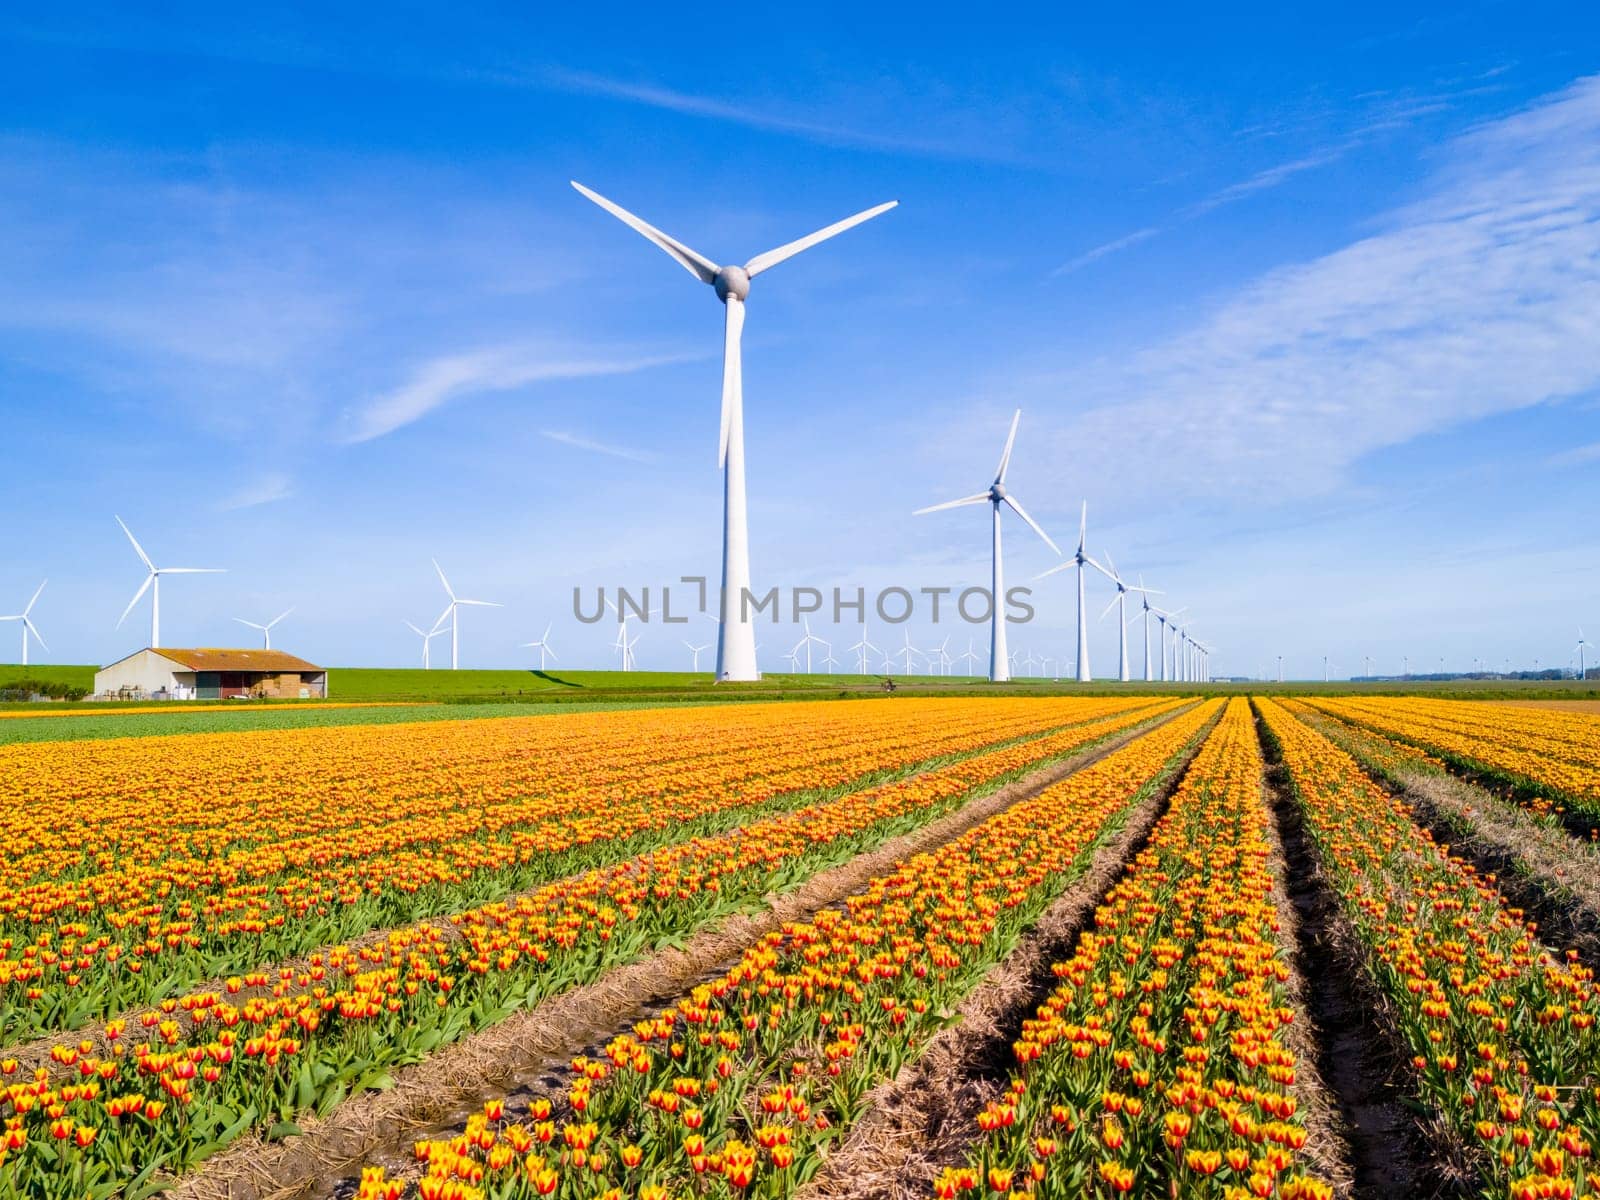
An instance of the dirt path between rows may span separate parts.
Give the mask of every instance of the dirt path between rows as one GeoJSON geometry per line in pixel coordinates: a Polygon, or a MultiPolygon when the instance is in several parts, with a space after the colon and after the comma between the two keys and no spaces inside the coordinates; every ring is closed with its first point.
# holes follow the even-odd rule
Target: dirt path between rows
{"type": "Polygon", "coordinates": [[[569,990],[436,1052],[424,1062],[394,1071],[395,1087],[349,1098],[326,1119],[302,1118],[302,1135],[271,1144],[249,1135],[218,1154],[166,1193],[175,1200],[284,1200],[305,1195],[321,1178],[350,1169],[368,1155],[504,1089],[508,1081],[568,1055],[618,1027],[660,993],[679,994],[720,964],[730,964],[761,937],[843,899],[903,858],[932,849],[1063,778],[1094,763],[1190,708],[1185,704],[1025,776],[913,832],[892,839],[838,867],[823,872],[793,891],[770,898],[767,910],[753,917],[734,916],[696,935],[683,950],[664,950],[610,971],[591,984],[569,990]]]}
{"type": "Polygon", "coordinates": [[[1086,874],[1048,907],[1031,932],[956,1008],[960,1020],[938,1033],[897,1077],[878,1086],[865,1098],[865,1113],[798,1196],[799,1200],[925,1200],[942,1168],[962,1162],[974,1139],[974,1116],[1003,1090],[1011,1066],[1011,1046],[1025,1021],[1057,984],[1050,966],[1076,943],[1095,909],[1131,859],[1143,848],[1183,775],[1221,715],[1221,711],[1199,733],[1163,783],[1128,814],[1121,830],[1097,851],[1086,874]]]}
{"type": "Polygon", "coordinates": [[[1302,983],[1304,1009],[1316,1032],[1311,1061],[1336,1107],[1337,1129],[1347,1149],[1347,1182],[1335,1194],[1355,1200],[1388,1200],[1396,1196],[1461,1200],[1470,1193],[1472,1173],[1445,1152],[1448,1140],[1436,1122],[1427,1127],[1409,1110],[1403,1047],[1393,1009],[1367,976],[1357,935],[1345,917],[1305,826],[1288,771],[1257,713],[1257,726],[1267,767],[1268,798],[1285,867],[1285,893],[1294,910],[1297,942],[1293,963],[1302,983]]]}

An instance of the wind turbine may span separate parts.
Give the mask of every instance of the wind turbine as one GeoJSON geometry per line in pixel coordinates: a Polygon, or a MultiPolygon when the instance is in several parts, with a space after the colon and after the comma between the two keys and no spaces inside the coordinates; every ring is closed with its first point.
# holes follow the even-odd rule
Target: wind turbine
{"type": "Polygon", "coordinates": [[[1040,578],[1075,566],[1077,570],[1078,612],[1078,638],[1076,676],[1078,683],[1092,682],[1089,660],[1087,625],[1085,605],[1085,586],[1084,565],[1089,564],[1110,578],[1110,572],[1086,554],[1086,502],[1084,500],[1080,520],[1080,535],[1075,553],[1071,559],[1036,576],[1040,578]]]}
{"type": "Polygon", "coordinates": [[[937,664],[940,674],[948,676],[952,660],[948,652],[949,635],[932,651],[937,657],[937,664]]]}
{"type": "MultiPolygon", "coordinates": [[[[617,637],[613,643],[612,649],[622,651],[621,670],[626,673],[631,670],[634,664],[632,649],[641,635],[637,634],[630,640],[627,636],[627,621],[633,613],[624,613],[615,601],[605,597],[604,602],[618,615],[619,625],[617,637]]],[[[652,614],[647,604],[642,613],[643,619],[647,621],[652,614]]]]}
{"type": "Polygon", "coordinates": [[[879,647],[869,641],[868,632],[864,622],[860,640],[849,648],[850,651],[858,653],[859,673],[865,675],[869,673],[867,667],[869,651],[876,652],[881,652],[879,647]]]}
{"type": "Polygon", "coordinates": [[[785,657],[789,661],[791,668],[791,673],[799,673],[800,651],[800,643],[797,643],[785,657]]]}
{"type": "MultiPolygon", "coordinates": [[[[1160,656],[1160,682],[1169,682],[1168,651],[1167,632],[1170,624],[1172,629],[1176,630],[1176,619],[1186,608],[1169,612],[1149,605],[1149,610],[1155,613],[1159,622],[1158,637],[1158,648],[1160,656]]],[[[1170,681],[1176,681],[1176,662],[1174,658],[1170,681]]]]}
{"type": "Polygon", "coordinates": [[[161,576],[171,574],[212,573],[224,573],[226,569],[174,567],[158,568],[145,552],[121,518],[115,518],[149,572],[146,578],[117,622],[118,629],[147,590],[152,590],[151,631],[150,648],[159,648],[159,584],[161,576]]]}
{"type": "Polygon", "coordinates": [[[538,640],[528,643],[522,644],[522,648],[535,648],[539,650],[540,658],[540,671],[544,671],[546,667],[546,655],[559,661],[559,657],[554,651],[550,644],[550,635],[553,623],[547,623],[546,629],[538,640]]]}
{"type": "Polygon", "coordinates": [[[408,621],[402,622],[405,626],[422,639],[422,669],[426,670],[431,669],[430,658],[431,640],[443,632],[442,626],[443,616],[436,623],[432,630],[425,632],[417,626],[408,621]]]}
{"type": "Polygon", "coordinates": [[[447,615],[450,620],[451,646],[451,670],[458,670],[459,629],[458,610],[464,606],[493,607],[503,607],[499,603],[457,597],[436,559],[432,560],[441,582],[449,597],[449,603],[436,625],[442,625],[444,619],[447,615]]]}
{"type": "MultiPolygon", "coordinates": [[[[1119,680],[1127,683],[1130,679],[1126,631],[1128,620],[1125,605],[1126,597],[1129,592],[1141,593],[1147,598],[1148,594],[1163,594],[1140,585],[1129,585],[1122,579],[1108,552],[1106,554],[1108,568],[1099,568],[1116,586],[1117,594],[1103,612],[1101,620],[1115,607],[1119,609],[1119,680]]],[[[1148,635],[1146,641],[1146,673],[1148,679],[1148,635]]],[[[1089,561],[1098,568],[1100,564],[1089,561]]]]}
{"type": "Polygon", "coordinates": [[[750,584],[744,450],[741,340],[745,304],[753,277],[801,252],[893,208],[898,201],[883,203],[748,260],[743,267],[717,264],[576,181],[570,181],[576,190],[655,244],[701,282],[712,286],[725,307],[724,364],[718,463],[724,469],[724,516],[721,609],[716,672],[718,680],[756,681],[759,677],[755,648],[754,627],[743,600],[750,584]]]}
{"type": "Polygon", "coordinates": [[[271,649],[270,638],[270,630],[278,623],[294,611],[293,606],[264,625],[256,623],[237,617],[233,620],[249,627],[260,630],[263,634],[263,649],[271,649]]]}
{"type": "Polygon", "coordinates": [[[1579,636],[1576,648],[1579,660],[1579,668],[1578,679],[1581,681],[1586,680],[1586,670],[1585,659],[1586,643],[1580,626],[1579,631],[1579,636]]]}
{"type": "Polygon", "coordinates": [[[829,669],[828,673],[832,673],[831,668],[838,667],[838,662],[832,654],[831,646],[829,646],[823,662],[824,667],[829,669]]]}
{"type": "MultiPolygon", "coordinates": [[[[1149,594],[1163,594],[1156,590],[1147,588],[1143,585],[1141,573],[1139,586],[1136,590],[1141,593],[1141,606],[1143,622],[1144,651],[1143,668],[1144,682],[1154,682],[1151,653],[1151,642],[1149,622],[1152,612],[1157,613],[1159,621],[1160,613],[1149,601],[1149,594]]],[[[1129,620],[1138,619],[1138,614],[1129,620]]]]}
{"type": "Polygon", "coordinates": [[[808,675],[812,673],[813,665],[811,645],[815,644],[824,646],[831,656],[831,644],[824,640],[811,634],[809,627],[809,620],[806,616],[803,620],[804,636],[797,645],[797,649],[804,647],[806,666],[805,670],[808,675]]]}
{"type": "Polygon", "coordinates": [[[1001,505],[1007,505],[1059,555],[1059,548],[1007,490],[1005,480],[1021,413],[1019,408],[1014,415],[994,480],[985,492],[916,510],[914,516],[967,505],[990,504],[992,511],[991,664],[989,677],[992,682],[1006,682],[1010,677],[1010,667],[1006,644],[1001,518],[1001,505]]]}
{"type": "Polygon", "coordinates": [[[904,673],[908,675],[912,674],[912,662],[913,656],[921,654],[920,650],[912,646],[909,639],[909,629],[904,631],[904,647],[894,653],[903,655],[905,662],[904,673]]]}
{"type": "Polygon", "coordinates": [[[972,648],[970,636],[967,650],[964,654],[957,656],[957,661],[966,661],[969,675],[978,657],[972,648]]]}
{"type": "Polygon", "coordinates": [[[696,646],[686,640],[683,641],[684,646],[690,650],[693,656],[692,671],[698,674],[698,654],[708,648],[709,644],[696,646]]]}
{"type": "Polygon", "coordinates": [[[31,620],[30,613],[47,583],[46,579],[39,586],[21,613],[0,617],[0,621],[20,621],[21,639],[21,657],[20,662],[22,666],[28,666],[29,638],[30,632],[44,650],[48,650],[48,647],[31,620]]]}

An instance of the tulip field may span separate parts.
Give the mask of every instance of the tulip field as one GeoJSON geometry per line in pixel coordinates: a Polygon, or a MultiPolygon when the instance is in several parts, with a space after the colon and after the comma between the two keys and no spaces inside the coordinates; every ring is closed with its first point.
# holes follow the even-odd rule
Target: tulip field
{"type": "Polygon", "coordinates": [[[1600,998],[1587,952],[1552,943],[1484,868],[1432,835],[1395,784],[1324,731],[1357,730],[1364,753],[1454,774],[1491,805],[1600,814],[1600,717],[1482,702],[1367,696],[1188,698],[1135,694],[749,703],[0,744],[0,1200],[140,1200],[163,1191],[195,1200],[299,1195],[437,1200],[827,1196],[1300,1198],[1382,1194],[1371,1161],[1396,1156],[1440,1193],[1516,1199],[1600,1195],[1591,1147],[1600,1133],[1600,998]],[[567,996],[731,930],[680,993],[640,990],[633,1013],[601,1038],[574,1033],[556,1058],[512,1083],[452,1084],[461,1116],[346,1147],[367,1105],[567,996]],[[1404,1134],[1375,1146],[1315,1012],[1330,994],[1364,996],[1354,1034],[1383,1049],[1404,1134]],[[925,1058],[963,1108],[899,1174],[873,1170],[875,1111],[925,1058]],[[1003,1052],[967,1058],[929,1049],[983,1036],[961,1016],[1025,951],[1043,965],[1001,1021],[1003,1052]],[[800,915],[750,925],[786,896],[800,915]]]}

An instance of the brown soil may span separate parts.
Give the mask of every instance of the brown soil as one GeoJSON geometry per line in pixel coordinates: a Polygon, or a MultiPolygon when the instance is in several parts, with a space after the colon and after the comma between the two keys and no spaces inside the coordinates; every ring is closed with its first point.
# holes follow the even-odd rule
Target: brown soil
{"type": "Polygon", "coordinates": [[[1465,1167],[1445,1131],[1435,1121],[1424,1124],[1408,1111],[1403,1044],[1393,1010],[1365,972],[1359,938],[1339,907],[1334,888],[1325,875],[1290,788],[1290,779],[1272,744],[1263,736],[1270,804],[1285,868],[1286,895],[1294,910],[1297,941],[1294,964],[1302,985],[1304,1009],[1316,1033],[1311,1061],[1336,1106],[1338,1129],[1346,1146],[1350,1182],[1336,1193],[1357,1200],[1388,1200],[1394,1196],[1460,1198],[1470,1195],[1473,1173],[1465,1167]]]}
{"type": "Polygon", "coordinates": [[[1163,785],[1130,812],[1121,830],[1098,850],[1086,875],[1047,909],[1027,938],[956,1008],[959,1020],[936,1035],[913,1063],[868,1095],[863,1116],[798,1196],[802,1200],[924,1200],[941,1169],[962,1162],[973,1141],[975,1114],[1004,1089],[1011,1065],[1010,1047],[1024,1022],[1057,984],[1050,966],[1074,946],[1099,902],[1144,844],[1213,722],[1201,731],[1163,785]]]}
{"type": "Polygon", "coordinates": [[[1073,772],[1085,768],[1187,708],[1179,708],[1113,736],[1052,765],[1040,769],[916,831],[890,840],[786,894],[769,898],[769,908],[754,917],[733,917],[695,936],[683,950],[665,950],[610,971],[594,983],[564,992],[433,1054],[424,1062],[393,1072],[393,1089],[350,1097],[326,1119],[301,1118],[302,1135],[279,1142],[265,1142],[253,1135],[240,1139],[169,1189],[174,1200],[286,1200],[307,1194],[319,1180],[346,1171],[367,1156],[507,1088],[517,1077],[541,1070],[638,1015],[653,996],[681,993],[720,964],[731,963],[749,946],[788,921],[802,920],[847,896],[904,857],[932,849],[1073,772]]]}

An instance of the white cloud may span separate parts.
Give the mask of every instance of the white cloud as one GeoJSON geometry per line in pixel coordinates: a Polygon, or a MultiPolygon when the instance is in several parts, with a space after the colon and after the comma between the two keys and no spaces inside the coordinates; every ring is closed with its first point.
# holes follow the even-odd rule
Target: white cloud
{"type": "Polygon", "coordinates": [[[1556,454],[1549,458],[1548,463],[1555,466],[1577,466],[1600,461],[1600,441],[1578,446],[1556,454]]]}
{"type": "Polygon", "coordinates": [[[1137,244],[1157,235],[1163,231],[1157,227],[1146,227],[1117,239],[1098,245],[1066,262],[1051,272],[1051,277],[1058,277],[1075,271],[1101,258],[1137,244]]]}
{"type": "Polygon", "coordinates": [[[500,392],[548,381],[627,374],[657,366],[690,361],[690,356],[563,358],[525,347],[499,347],[433,358],[414,371],[408,381],[394,390],[377,397],[349,417],[349,428],[341,440],[354,444],[378,438],[416,421],[442,405],[470,395],[500,392]]]}
{"type": "Polygon", "coordinates": [[[1325,257],[1270,273],[1217,307],[1190,331],[1123,361],[1098,363],[1049,384],[1089,410],[1059,434],[1066,446],[1097,448],[1082,470],[1103,472],[1097,482],[1113,485],[1126,462],[1154,463],[1166,489],[1252,498],[1313,494],[1333,489],[1362,455],[1474,419],[1582,394],[1600,385],[1600,79],[1586,79],[1526,112],[1481,127],[1453,142],[1422,199],[1387,216],[1377,233],[1325,257]]]}
{"type": "Polygon", "coordinates": [[[230,511],[259,506],[288,498],[294,494],[293,480],[287,473],[269,471],[220,500],[217,506],[220,511],[230,511]]]}

